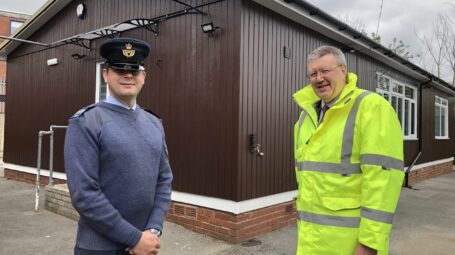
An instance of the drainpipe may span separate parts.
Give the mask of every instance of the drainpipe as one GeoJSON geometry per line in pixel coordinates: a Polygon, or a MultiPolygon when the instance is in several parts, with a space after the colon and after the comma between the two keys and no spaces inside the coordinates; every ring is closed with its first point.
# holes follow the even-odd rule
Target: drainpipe
{"type": "Polygon", "coordinates": [[[411,165],[405,170],[405,174],[404,187],[406,187],[412,189],[412,187],[409,183],[409,174],[411,170],[421,155],[422,153],[422,138],[423,140],[422,133],[422,113],[423,105],[422,101],[423,91],[424,87],[434,80],[432,76],[430,76],[430,79],[424,82],[419,85],[419,102],[418,116],[420,116],[420,118],[418,124],[418,151],[419,151],[417,155],[414,159],[411,165]]]}

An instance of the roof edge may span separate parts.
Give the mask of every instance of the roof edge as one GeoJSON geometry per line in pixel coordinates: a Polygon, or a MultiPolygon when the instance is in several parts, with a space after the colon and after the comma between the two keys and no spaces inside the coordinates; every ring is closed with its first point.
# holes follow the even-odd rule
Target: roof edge
{"type": "MultiPolygon", "coordinates": [[[[62,9],[72,1],[70,0],[49,0],[35,12],[32,17],[25,22],[21,27],[19,27],[11,37],[13,38],[26,39],[31,36],[49,20],[53,17],[62,9]]],[[[0,59],[7,59],[7,56],[23,42],[14,41],[5,39],[0,46],[0,59]]]]}
{"type": "Polygon", "coordinates": [[[455,87],[418,66],[394,53],[389,49],[373,40],[365,35],[318,8],[303,0],[252,0],[255,2],[298,23],[308,27],[324,35],[345,45],[351,49],[361,52],[410,76],[420,81],[431,79],[433,84],[437,84],[450,90],[452,94],[455,94],[455,87]]]}

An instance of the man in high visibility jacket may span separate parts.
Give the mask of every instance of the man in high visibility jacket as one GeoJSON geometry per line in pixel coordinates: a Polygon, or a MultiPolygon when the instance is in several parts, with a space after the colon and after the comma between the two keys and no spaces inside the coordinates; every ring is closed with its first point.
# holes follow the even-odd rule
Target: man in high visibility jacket
{"type": "Polygon", "coordinates": [[[308,73],[310,84],[292,95],[302,111],[294,129],[294,151],[296,163],[295,168],[299,191],[296,203],[298,214],[298,255],[338,255],[388,254],[389,235],[403,180],[403,137],[399,121],[394,110],[386,100],[377,94],[356,88],[357,76],[348,72],[344,54],[337,48],[330,46],[321,46],[308,56],[308,73]]]}

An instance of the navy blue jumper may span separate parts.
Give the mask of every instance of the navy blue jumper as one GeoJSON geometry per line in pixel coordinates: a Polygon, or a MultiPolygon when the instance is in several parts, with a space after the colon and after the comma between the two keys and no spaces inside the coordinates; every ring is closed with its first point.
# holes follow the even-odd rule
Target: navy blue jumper
{"type": "Polygon", "coordinates": [[[150,228],[163,229],[163,222],[171,200],[171,190],[172,174],[168,158],[163,127],[160,119],[139,107],[134,110],[130,110],[111,104],[102,102],[77,112],[69,121],[69,126],[66,134],[64,151],[65,167],[72,203],[80,215],[77,234],[76,247],[92,250],[121,250],[127,247],[134,247],[138,242],[143,231],[150,228]]]}

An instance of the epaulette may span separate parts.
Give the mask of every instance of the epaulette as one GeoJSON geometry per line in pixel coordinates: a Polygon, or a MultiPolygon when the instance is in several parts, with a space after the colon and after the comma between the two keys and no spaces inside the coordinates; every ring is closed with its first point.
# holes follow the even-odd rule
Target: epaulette
{"type": "Polygon", "coordinates": [[[143,110],[151,114],[156,117],[160,120],[162,119],[156,114],[152,111],[148,109],[144,108],[142,108],[143,110]]]}
{"type": "Polygon", "coordinates": [[[70,119],[77,118],[78,118],[84,114],[84,113],[93,108],[94,108],[96,104],[92,104],[82,108],[75,113],[70,119]]]}

